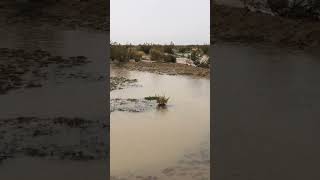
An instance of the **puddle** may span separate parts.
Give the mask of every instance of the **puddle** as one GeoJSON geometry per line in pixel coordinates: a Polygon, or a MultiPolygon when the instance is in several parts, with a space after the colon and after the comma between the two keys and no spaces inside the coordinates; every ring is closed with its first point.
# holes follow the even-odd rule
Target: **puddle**
{"type": "Polygon", "coordinates": [[[207,79],[196,78],[187,76],[179,76],[161,75],[152,73],[133,71],[129,71],[119,68],[111,67],[111,76],[124,77],[130,79],[136,79],[141,87],[130,87],[119,90],[111,91],[110,95],[111,99],[143,99],[147,96],[153,96],[156,94],[170,96],[167,109],[157,109],[155,106],[147,111],[139,112],[117,111],[112,112],[110,116],[111,118],[111,173],[112,179],[174,179],[209,179],[210,175],[209,165],[210,159],[209,153],[205,154],[205,151],[209,152],[210,114],[209,110],[210,106],[210,81],[207,79]]]}

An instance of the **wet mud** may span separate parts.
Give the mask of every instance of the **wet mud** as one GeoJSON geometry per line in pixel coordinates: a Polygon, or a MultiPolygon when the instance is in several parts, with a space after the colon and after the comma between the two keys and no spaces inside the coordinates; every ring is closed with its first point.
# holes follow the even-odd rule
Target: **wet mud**
{"type": "MultiPolygon", "coordinates": [[[[69,78],[86,78],[89,76],[80,72],[73,72],[68,73],[64,72],[65,69],[69,69],[77,66],[81,66],[90,63],[90,60],[83,56],[70,57],[66,58],[60,56],[56,56],[52,55],[48,52],[40,49],[33,51],[27,51],[20,49],[16,49],[0,48],[0,94],[5,94],[11,90],[42,87],[45,82],[50,74],[50,66],[56,66],[55,75],[62,77],[69,78]]],[[[101,76],[96,78],[102,78],[101,76]]]]}
{"type": "Polygon", "coordinates": [[[68,118],[64,117],[48,118],[26,117],[17,117],[19,118],[7,119],[0,119],[0,164],[12,158],[25,157],[32,157],[43,158],[53,160],[53,159],[64,160],[78,160],[82,161],[89,160],[97,160],[106,159],[108,151],[108,142],[106,138],[106,134],[110,127],[105,122],[88,120],[80,118],[68,118]]]}

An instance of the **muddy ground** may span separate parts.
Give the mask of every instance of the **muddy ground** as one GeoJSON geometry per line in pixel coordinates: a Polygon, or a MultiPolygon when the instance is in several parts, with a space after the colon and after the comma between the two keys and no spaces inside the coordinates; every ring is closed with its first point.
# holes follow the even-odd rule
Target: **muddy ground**
{"type": "Polygon", "coordinates": [[[10,159],[24,156],[33,157],[38,157],[48,159],[57,159],[64,160],[62,159],[75,160],[99,160],[107,158],[108,148],[106,134],[109,127],[104,122],[87,120],[79,118],[67,118],[63,117],[49,118],[25,117],[19,117],[12,119],[0,119],[0,164],[10,159]]]}
{"type": "Polygon", "coordinates": [[[132,62],[117,64],[112,64],[116,66],[116,67],[123,68],[134,71],[141,71],[155,73],[159,74],[176,75],[187,75],[197,77],[205,78],[209,78],[210,76],[210,68],[206,68],[196,67],[188,65],[176,63],[170,63],[152,62],[154,63],[139,61],[141,62],[132,62]]]}
{"type": "MultiPolygon", "coordinates": [[[[64,70],[67,69],[71,69],[76,66],[81,66],[90,63],[90,60],[83,56],[69,57],[65,57],[57,56],[53,55],[46,51],[40,49],[33,51],[26,51],[22,49],[16,49],[0,48],[0,94],[5,94],[10,91],[19,89],[32,88],[42,87],[45,82],[48,78],[50,66],[56,65],[55,76],[67,78],[88,78],[88,75],[83,74],[79,73],[65,73],[64,70]]],[[[101,76],[96,78],[102,78],[101,76]]]]}
{"type": "Polygon", "coordinates": [[[97,31],[109,31],[109,6],[106,1],[100,0],[90,0],[86,1],[82,0],[70,0],[50,1],[50,0],[34,3],[18,3],[14,0],[2,0],[0,3],[0,24],[7,25],[32,24],[37,24],[44,27],[48,26],[48,28],[71,29],[81,29],[79,28],[91,29],[97,31]]]}
{"type": "Polygon", "coordinates": [[[137,79],[129,79],[122,77],[110,77],[110,91],[117,90],[117,89],[121,89],[131,86],[138,86],[137,81],[137,79]]]}
{"type": "MultiPolygon", "coordinates": [[[[108,150],[108,140],[106,139],[109,126],[104,120],[89,120],[76,117],[24,117],[22,114],[21,117],[6,119],[0,116],[0,164],[12,158],[27,156],[30,157],[39,157],[47,159],[91,160],[106,159],[108,150]]],[[[32,51],[28,51],[20,49],[16,49],[0,48],[0,96],[16,90],[22,90],[32,88],[41,88],[45,86],[48,81],[53,80],[49,77],[53,73],[55,78],[61,79],[61,83],[65,83],[65,79],[89,79],[93,78],[97,79],[105,78],[101,76],[93,76],[80,71],[75,67],[84,66],[92,62],[84,56],[68,57],[57,56],[41,49],[32,51]]]]}
{"type": "Polygon", "coordinates": [[[283,17],[269,15],[256,12],[247,12],[241,8],[213,4],[212,13],[211,33],[213,33],[211,37],[212,42],[217,41],[242,42],[247,43],[265,43],[284,47],[305,48],[314,48],[320,46],[320,22],[318,21],[307,19],[291,19],[283,17]]]}

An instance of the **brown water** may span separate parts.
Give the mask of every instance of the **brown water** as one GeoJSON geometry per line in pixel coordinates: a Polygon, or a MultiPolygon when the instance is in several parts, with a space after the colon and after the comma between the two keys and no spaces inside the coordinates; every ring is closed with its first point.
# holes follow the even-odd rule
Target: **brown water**
{"type": "MultiPolygon", "coordinates": [[[[43,29],[39,26],[31,24],[26,26],[0,27],[0,47],[9,48],[17,48],[27,50],[42,49],[48,51],[53,55],[66,57],[75,56],[85,56],[93,62],[84,66],[72,68],[78,72],[82,72],[90,76],[86,79],[67,79],[50,76],[48,80],[42,88],[23,89],[12,91],[7,94],[0,96],[0,119],[13,118],[24,116],[46,117],[51,118],[59,116],[68,117],[79,117],[91,120],[107,122],[108,116],[107,108],[108,96],[106,84],[107,80],[106,76],[108,72],[107,63],[107,54],[108,50],[106,47],[108,41],[108,36],[103,33],[84,31],[63,31],[51,29],[43,29]],[[103,76],[103,79],[97,80],[97,76],[103,76]]],[[[12,158],[8,159],[0,163],[0,179],[11,180],[26,179],[41,180],[45,179],[50,180],[52,179],[69,180],[75,179],[80,180],[98,179],[104,180],[108,178],[108,167],[107,160],[98,160],[81,162],[65,160],[63,161],[43,159],[34,159],[23,157],[12,158]]],[[[48,139],[53,144],[57,143],[61,144],[74,136],[66,137],[52,140],[48,139]]],[[[103,137],[97,133],[98,137],[104,139],[108,144],[108,131],[103,137]]],[[[72,143],[79,143],[79,134],[72,133],[76,136],[72,143]]],[[[54,73],[56,67],[50,67],[54,73]]]]}
{"type": "MultiPolygon", "coordinates": [[[[107,68],[107,50],[106,45],[108,41],[107,35],[103,33],[84,31],[66,31],[42,29],[36,25],[27,25],[23,26],[17,26],[0,28],[0,48],[14,48],[28,50],[42,49],[49,52],[54,56],[61,56],[65,57],[76,56],[86,56],[93,63],[79,67],[75,67],[69,71],[81,72],[89,75],[89,79],[58,79],[55,75],[49,76],[48,80],[42,88],[26,89],[16,91],[12,91],[5,95],[0,95],[0,118],[24,116],[50,117],[57,116],[77,116],[92,119],[107,119],[107,112],[105,112],[106,107],[107,95],[105,92],[107,79],[96,80],[96,77],[102,76],[105,77],[108,72],[107,68]]],[[[56,67],[51,67],[52,72],[56,71],[56,67]]]]}
{"type": "Polygon", "coordinates": [[[210,174],[209,169],[210,156],[209,154],[210,114],[209,110],[210,106],[210,81],[206,79],[200,79],[184,76],[176,76],[160,75],[151,73],[130,71],[123,70],[116,68],[111,68],[111,76],[121,76],[133,79],[138,79],[138,83],[141,87],[132,87],[120,90],[111,91],[110,98],[141,98],[158,94],[164,94],[170,97],[167,109],[160,110],[154,109],[150,111],[137,113],[125,112],[111,112],[111,176],[128,177],[133,180],[132,176],[156,176],[161,179],[208,179],[210,174]],[[167,168],[172,168],[174,172],[172,175],[167,175],[162,171],[167,168]]]}
{"type": "Polygon", "coordinates": [[[319,52],[310,52],[255,45],[217,43],[211,50],[217,68],[214,72],[215,82],[214,97],[212,102],[214,107],[213,116],[214,135],[213,154],[215,162],[214,179],[246,180],[250,179],[255,180],[280,180],[319,179],[318,166],[320,159],[319,151],[320,147],[320,130],[319,126],[320,110],[320,86],[319,82],[320,72],[319,52]]]}

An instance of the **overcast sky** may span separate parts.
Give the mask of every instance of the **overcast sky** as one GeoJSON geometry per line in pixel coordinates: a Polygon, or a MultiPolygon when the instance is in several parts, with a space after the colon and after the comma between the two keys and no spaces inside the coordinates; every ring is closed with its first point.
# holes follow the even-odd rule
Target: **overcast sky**
{"type": "Polygon", "coordinates": [[[111,12],[110,16],[111,30],[110,34],[111,36],[111,41],[116,42],[137,44],[146,42],[153,43],[167,44],[172,41],[176,44],[209,44],[210,40],[210,0],[111,0],[111,12]]]}

